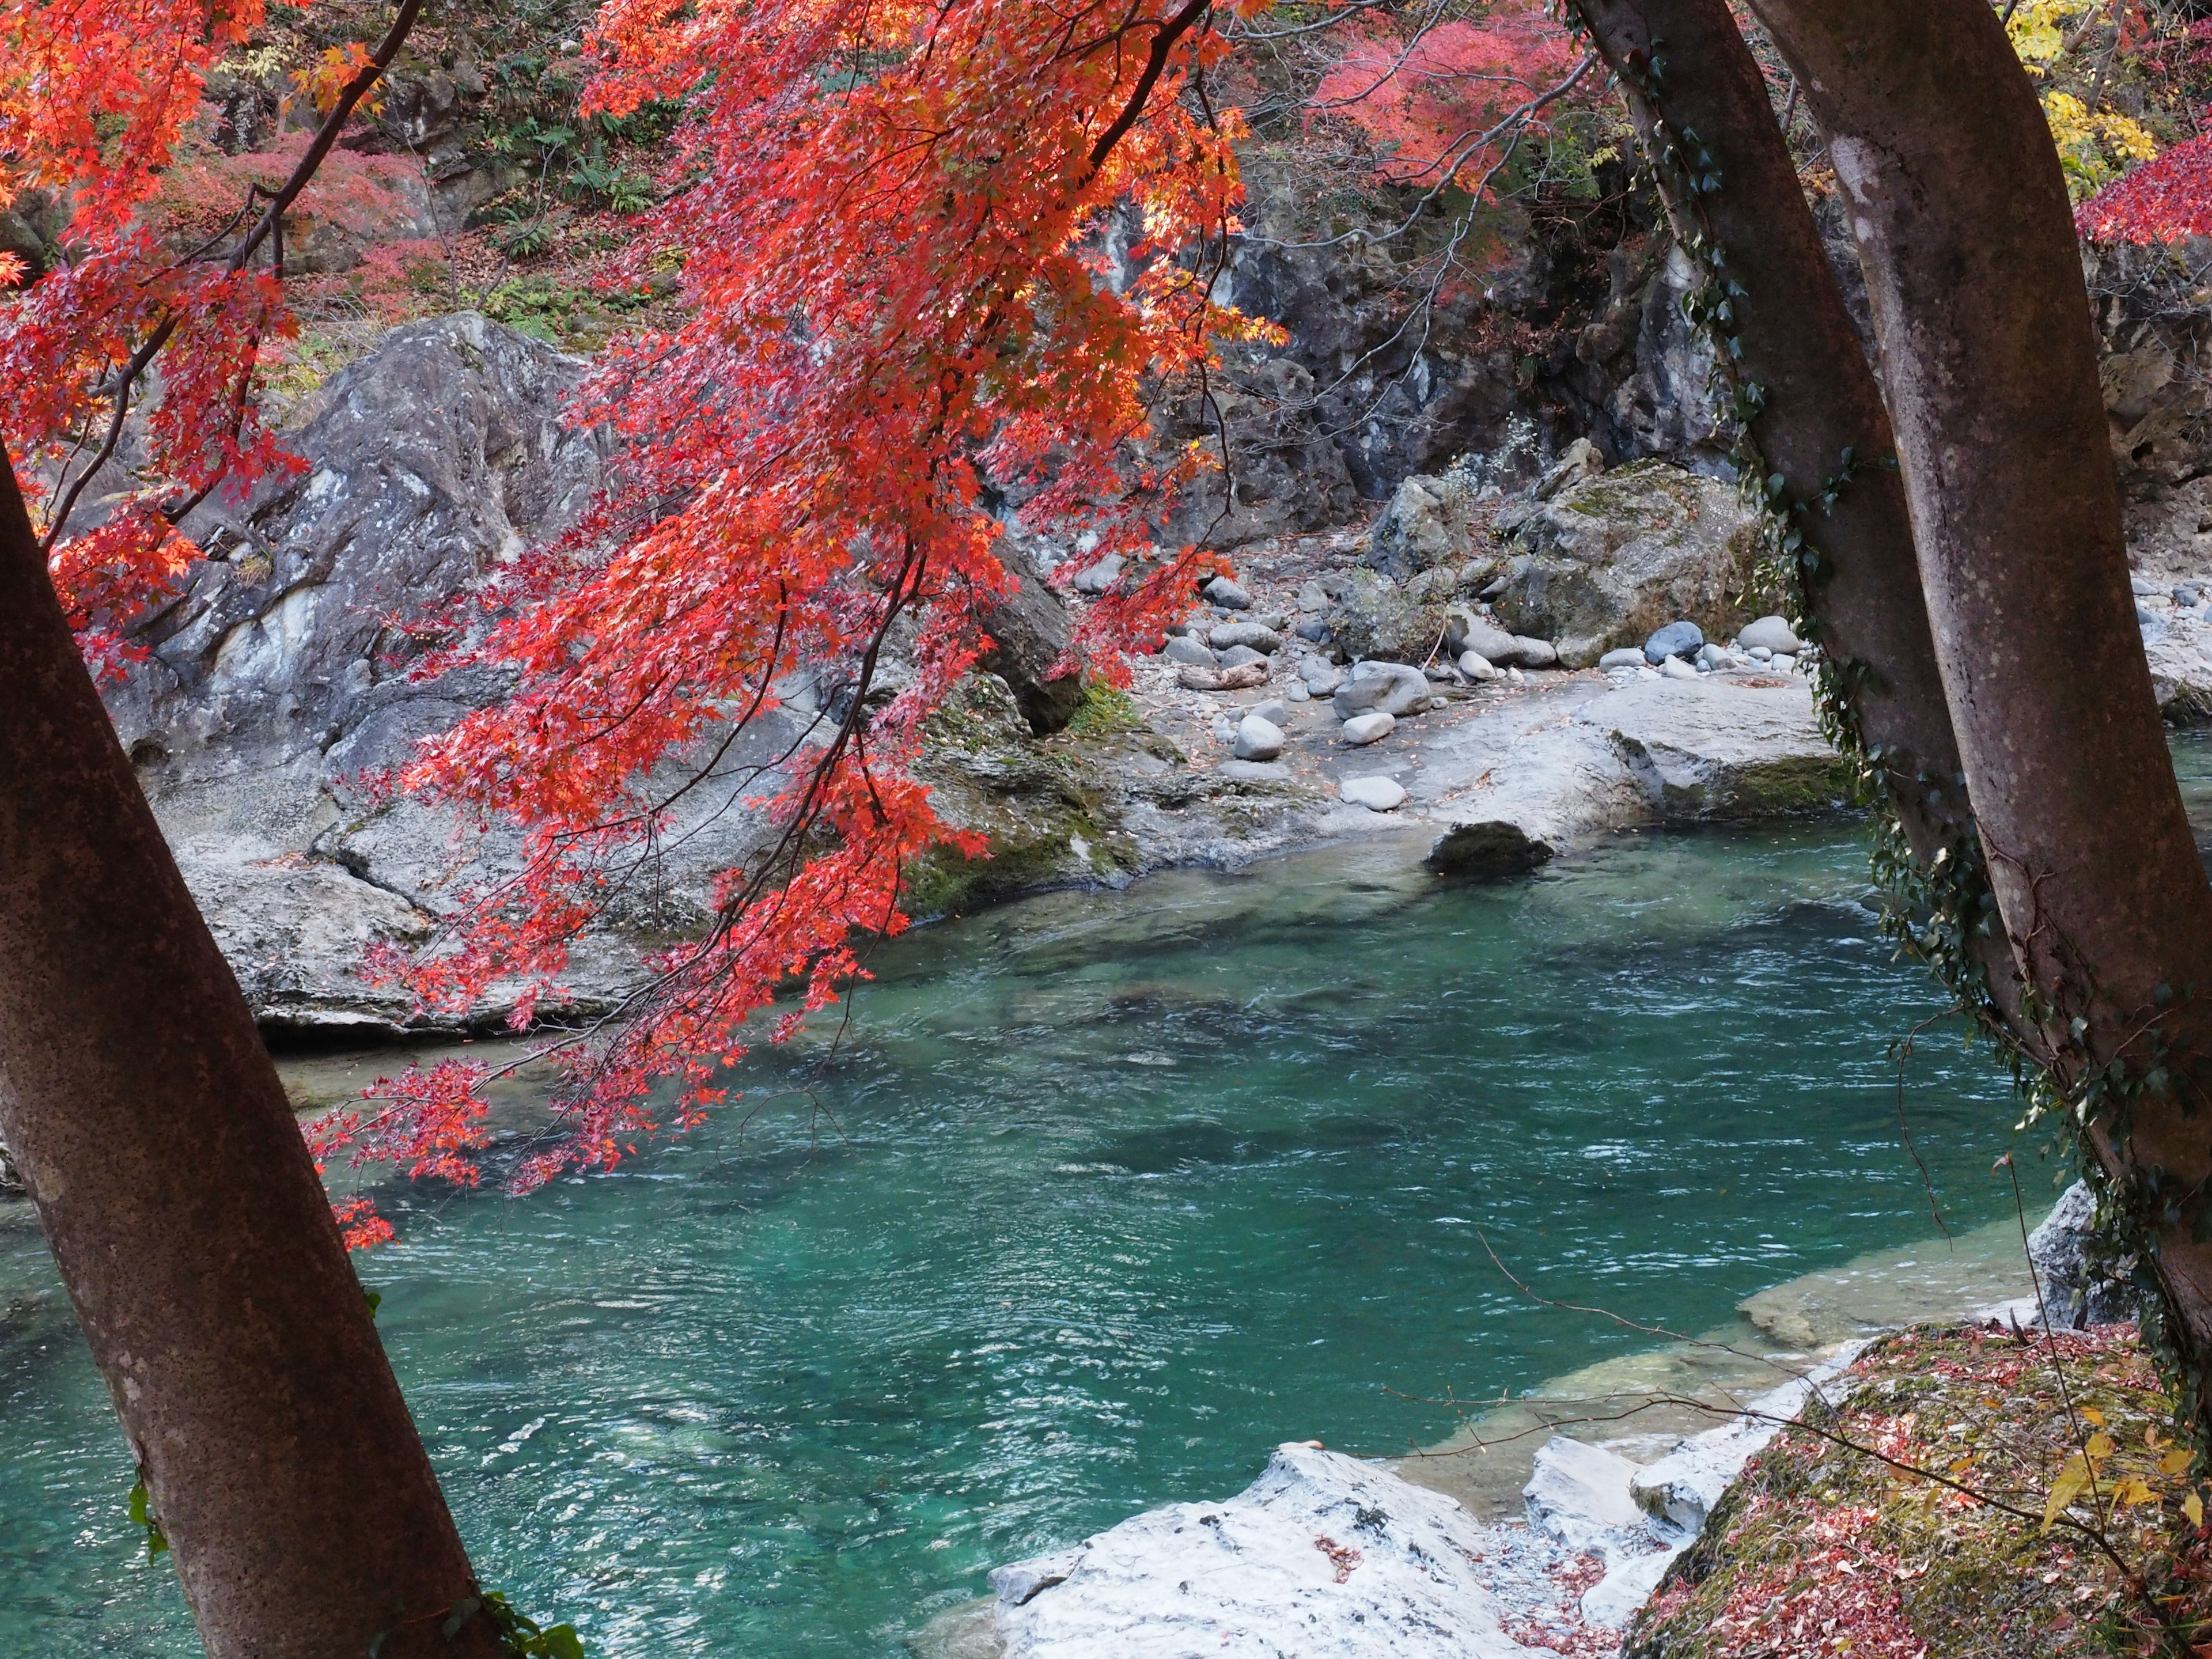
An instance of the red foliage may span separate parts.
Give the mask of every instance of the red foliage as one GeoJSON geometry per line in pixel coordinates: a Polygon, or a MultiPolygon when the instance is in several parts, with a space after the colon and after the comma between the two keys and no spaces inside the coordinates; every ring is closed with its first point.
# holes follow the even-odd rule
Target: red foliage
{"type": "Polygon", "coordinates": [[[2175,146],[2106,187],[2078,209],[2075,221],[2081,234],[2098,240],[2156,244],[2212,234],[2212,134],[2204,134],[2175,146]]]}
{"type": "MultiPolygon", "coordinates": [[[[52,537],[52,574],[95,667],[112,667],[124,656],[119,625],[173,580],[190,555],[170,527],[176,509],[218,487],[240,489],[269,468],[288,465],[261,421],[252,381],[262,345],[293,332],[275,282],[263,274],[235,273],[164,241],[159,202],[209,68],[260,24],[259,0],[210,9],[198,0],[54,0],[9,6],[0,21],[0,203],[29,185],[66,192],[72,207],[68,262],[27,288],[0,298],[0,367],[12,393],[0,410],[0,438],[23,473],[75,483],[105,453],[120,370],[151,343],[166,342],[160,399],[146,423],[140,488],[67,520],[74,538],[52,537]]],[[[46,521],[65,512],[70,494],[60,485],[33,509],[46,521]]]]}
{"type": "MultiPolygon", "coordinates": [[[[902,871],[934,844],[981,854],[980,840],[947,829],[908,772],[927,718],[986,645],[977,617],[1006,586],[984,486],[1024,483],[1032,520],[1081,524],[1140,564],[1150,550],[1138,509],[1200,462],[1192,451],[1163,471],[1132,466],[1127,446],[1147,428],[1139,382],[1202,373],[1219,337],[1251,327],[1218,307],[1184,252],[1229,231],[1239,199],[1233,112],[1207,112],[1197,83],[1226,50],[1199,6],[1047,7],[1036,0],[977,0],[866,9],[799,0],[670,9],[655,0],[610,0],[594,33],[592,107],[620,113],[648,99],[684,95],[692,115],[671,174],[692,182],[633,228],[629,282],[679,250],[690,321],[622,343],[601,362],[573,414],[625,440],[611,494],[576,536],[509,566],[453,621],[461,645],[428,656],[425,673],[483,663],[514,676],[513,696],[430,743],[398,782],[420,796],[526,830],[526,869],[513,884],[472,894],[439,950],[384,965],[431,1006],[466,1006],[499,982],[524,988],[518,1024],[556,986],[572,938],[632,875],[688,785],[750,721],[776,705],[775,681],[802,665],[863,678],[895,623],[911,621],[915,682],[884,708],[820,723],[780,765],[716,788],[764,811],[774,840],[754,863],[723,874],[707,936],[654,956],[629,1019],[599,1045],[567,1052],[566,1137],[524,1160],[509,1184],[527,1190],[566,1169],[611,1167],[648,1133],[688,1125],[726,1097],[723,1073],[758,1036],[748,1021],[788,994],[764,1035],[778,1040],[862,972],[855,941],[900,931],[902,871]],[[1118,202],[1142,211],[1141,275],[1118,290],[1100,263],[1095,230],[1118,202]]],[[[477,1075],[441,1066],[320,1127],[320,1148],[470,1182],[482,1139],[477,1075]]],[[[1119,651],[1187,605],[1194,574],[1218,563],[1186,550],[1095,609],[1078,647],[1110,679],[1119,651]]]]}
{"type": "MultiPolygon", "coordinates": [[[[1498,0],[1482,21],[1433,23],[1424,18],[1407,27],[1377,21],[1345,30],[1352,42],[1316,89],[1309,116],[1337,115],[1355,124],[1382,152],[1376,171],[1394,183],[1429,188],[1449,180],[1475,189],[1497,165],[1512,133],[1499,131],[1516,111],[1540,98],[1563,81],[1580,54],[1546,0],[1498,0]]],[[[1540,112],[1530,112],[1529,127],[1540,131],[1540,112]]]]}

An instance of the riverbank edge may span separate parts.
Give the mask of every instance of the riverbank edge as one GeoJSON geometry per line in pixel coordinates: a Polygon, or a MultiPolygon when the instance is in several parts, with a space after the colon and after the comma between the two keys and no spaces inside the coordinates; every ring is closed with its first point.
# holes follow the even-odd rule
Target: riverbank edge
{"type": "MultiPolygon", "coordinates": [[[[1901,1344],[1964,1331],[2021,1346],[2042,1339],[2045,1309],[2063,1325],[2071,1315],[2058,1288],[2085,1273],[2087,1243],[2069,1192],[2035,1232],[2026,1254],[2030,1295],[1906,1322],[1803,1355],[1794,1380],[1747,1401],[1726,1393],[1697,1408],[1723,1420],[1647,1463],[1628,1461],[1632,1438],[1588,1443],[1553,1433],[1536,1455],[1520,1520],[1484,1520],[1432,1484],[1406,1480],[1402,1462],[1324,1453],[1316,1442],[1285,1444],[1247,1491],[1223,1503],[1149,1510],[1069,1548],[994,1570],[994,1595],[943,1612],[907,1642],[916,1659],[1091,1659],[1094,1636],[1107,1632],[1115,1650],[1151,1659],[1155,1622],[1164,1656],[1269,1634],[1254,1620],[1287,1612],[1285,1636],[1342,1659],[1389,1650],[1388,1632],[1446,1631],[1455,1655],[1494,1659],[1553,1652],[1597,1659],[1737,1659],[1732,1651],[1697,1645],[1698,1619],[1670,1638],[1656,1625],[1757,1576],[1762,1546],[1733,1557],[1742,1483],[1757,1477],[1775,1442],[1851,1412],[1869,1385],[1869,1370],[1901,1344]],[[1282,1558],[1302,1560],[1300,1527],[1321,1538],[1359,1528],[1382,1583],[1395,1565],[1456,1555],[1461,1562],[1425,1575],[1443,1588],[1378,1605],[1372,1587],[1364,1604],[1283,1577],[1282,1558]],[[1240,1517],[1260,1583],[1237,1583],[1241,1562],[1193,1566],[1189,1550],[1226,1545],[1240,1517]],[[1203,1575],[1201,1602],[1231,1585],[1218,1632],[1190,1596],[1203,1575]],[[1393,1513],[1417,1520],[1421,1536],[1395,1536],[1393,1513]],[[1449,1517],[1422,1513],[1442,1502],[1449,1517]],[[1717,1574],[1722,1588],[1698,1597],[1717,1574]]],[[[1832,1505],[1801,1500],[1765,1524],[1808,1538],[1832,1528],[1832,1505]]],[[[1809,1287],[1830,1275],[1814,1273],[1789,1284],[1809,1287]]]]}

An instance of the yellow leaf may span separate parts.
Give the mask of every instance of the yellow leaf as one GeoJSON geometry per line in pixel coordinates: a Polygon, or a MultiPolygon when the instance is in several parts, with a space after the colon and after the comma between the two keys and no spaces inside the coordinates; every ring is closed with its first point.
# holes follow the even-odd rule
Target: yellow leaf
{"type": "Polygon", "coordinates": [[[2192,1491],[2185,1498],[2182,1506],[2184,1513],[2193,1527],[2202,1527],[2204,1516],[2204,1508],[2201,1497],[2192,1491]]]}
{"type": "Polygon", "coordinates": [[[2105,1415],[2097,1408],[2085,1406],[2081,1408],[2081,1414],[2083,1419],[2096,1427],[2102,1428],[2107,1424],[2105,1415]]]}
{"type": "Polygon", "coordinates": [[[2090,1484],[2091,1472],[2086,1458],[2079,1451],[2067,1461],[2053,1484],[2047,1500],[2044,1520],[2045,1529],[2051,1526],[2061,1514],[2090,1484]]]}
{"type": "Polygon", "coordinates": [[[2110,1457],[2115,1449],[2115,1443],[2110,1436],[2100,1431],[2090,1437],[2087,1448],[2087,1455],[2092,1462],[2100,1462],[2110,1457]]]}
{"type": "Polygon", "coordinates": [[[2148,1485],[2139,1477],[2130,1475],[2122,1478],[2117,1484],[2112,1494],[2115,1504],[2123,1506],[2155,1503],[2156,1496],[2148,1485]]]}
{"type": "Polygon", "coordinates": [[[2175,1449],[2167,1452],[2160,1461],[2159,1468],[2162,1474],[2171,1477],[2185,1474],[2192,1461],[2192,1455],[2186,1449],[2175,1449]]]}

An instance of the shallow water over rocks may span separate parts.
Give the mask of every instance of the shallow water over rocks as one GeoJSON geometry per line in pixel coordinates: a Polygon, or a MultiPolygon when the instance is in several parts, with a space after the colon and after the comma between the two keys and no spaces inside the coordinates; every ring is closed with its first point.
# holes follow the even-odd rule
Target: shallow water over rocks
{"type": "MultiPolygon", "coordinates": [[[[1066,1544],[1154,1504],[1238,1490],[1286,1439],[1395,1455],[1444,1441],[1487,1403],[1578,1373],[1613,1377],[1678,1363],[1650,1334],[1539,1304],[1492,1265],[1483,1241],[1539,1294],[1687,1334],[1734,1328],[1742,1299],[1884,1249],[1929,1261],[1929,1196],[1899,1140],[1891,1042],[1940,1006],[1929,983],[1876,938],[1856,828],[1832,822],[1781,830],[1631,836],[1508,884],[1456,885],[1421,872],[1410,847],[1326,850],[1235,875],[1157,877],[1123,894],[1049,896],[919,935],[883,953],[849,1024],[750,1063],[745,1107],[609,1175],[530,1199],[390,1192],[403,1240],[367,1263],[389,1346],[484,1578],[541,1617],[574,1618],[595,1656],[745,1653],[885,1659],[931,1614],[980,1595],[988,1567],[1066,1544]]],[[[27,1213],[0,1213],[0,1654],[183,1656],[195,1650],[173,1576],[134,1547],[124,1512],[131,1464],[27,1213]]],[[[1960,1232],[2012,1217],[2011,1188],[1989,1173],[2015,1114],[1988,1054],[1928,1033],[1905,1071],[1905,1107],[1947,1222],[1960,1232]]],[[[1897,1261],[1843,1284],[1905,1284],[1897,1261]]],[[[1752,1340],[1778,1349],[1801,1339],[1773,1324],[1752,1340]]],[[[2051,1194],[2032,1160],[2030,1203],[2051,1194]]]]}

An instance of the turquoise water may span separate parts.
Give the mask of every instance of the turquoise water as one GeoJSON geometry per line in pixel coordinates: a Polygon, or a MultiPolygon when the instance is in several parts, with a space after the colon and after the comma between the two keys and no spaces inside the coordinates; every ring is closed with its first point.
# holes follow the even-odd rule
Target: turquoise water
{"type": "MultiPolygon", "coordinates": [[[[981,1593],[988,1566],[1072,1540],[1149,1504],[1238,1489],[1287,1437],[1380,1454],[1441,1439],[1457,1420],[1444,1395],[1497,1398],[1650,1341],[1525,1298],[1490,1263],[1477,1230],[1542,1293],[1692,1332],[1721,1324],[1747,1292],[1935,1231],[1919,1176],[1900,1146],[1890,1042],[1939,1006],[1930,983],[1876,939],[1856,829],[1832,823],[1779,830],[1629,837],[1524,882],[1485,888],[1438,884],[1390,850],[1310,854],[1241,875],[1161,877],[1121,895],[1053,896],[928,932],[886,953],[836,1047],[821,1036],[750,1064],[749,1109],[606,1175],[526,1200],[385,1192],[403,1237],[367,1264],[388,1345],[482,1573],[541,1618],[574,1618],[595,1656],[750,1655],[889,1659],[929,1613],[981,1593]]],[[[36,1233],[19,1205],[0,1224],[0,1655],[179,1656],[195,1651],[173,1575],[134,1551],[123,1508],[131,1468],[36,1233]]],[[[1906,1109],[1948,1221],[1961,1228],[2011,1213],[2010,1188],[1990,1176],[2015,1111],[1986,1054],[1934,1033],[1907,1068],[1906,1109]]]]}

